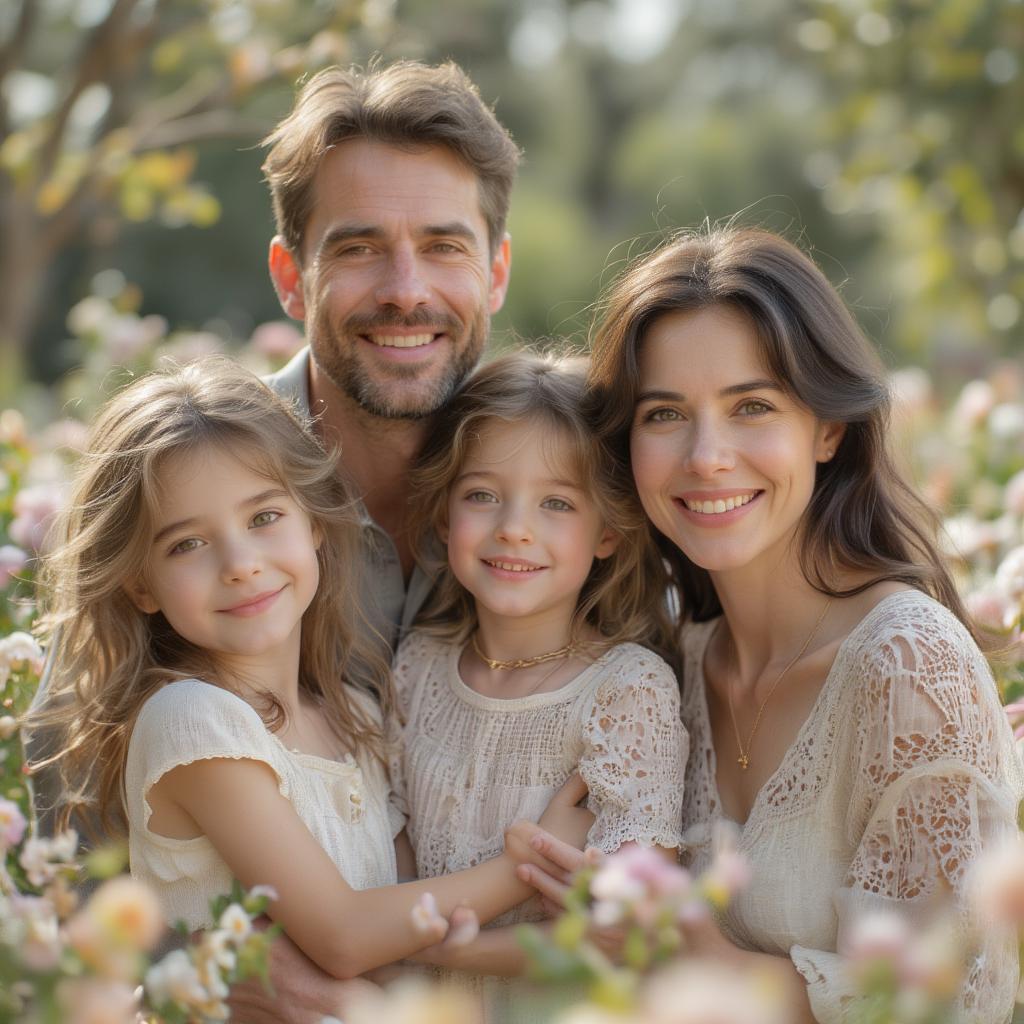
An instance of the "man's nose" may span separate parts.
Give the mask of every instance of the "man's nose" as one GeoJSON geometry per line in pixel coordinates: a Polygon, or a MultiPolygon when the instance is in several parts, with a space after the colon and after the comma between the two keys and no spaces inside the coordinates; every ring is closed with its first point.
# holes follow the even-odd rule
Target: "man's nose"
{"type": "Polygon", "coordinates": [[[424,279],[419,259],[411,247],[402,246],[391,252],[382,269],[382,277],[376,290],[375,296],[378,304],[391,306],[405,313],[410,312],[429,301],[430,295],[429,289],[424,279]]]}

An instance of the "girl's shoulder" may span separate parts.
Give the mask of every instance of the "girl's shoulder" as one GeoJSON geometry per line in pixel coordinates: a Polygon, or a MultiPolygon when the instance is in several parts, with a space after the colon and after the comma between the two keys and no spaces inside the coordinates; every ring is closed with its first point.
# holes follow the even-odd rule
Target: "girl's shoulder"
{"type": "Polygon", "coordinates": [[[395,675],[403,675],[423,669],[438,657],[447,657],[454,645],[452,641],[419,629],[414,629],[404,635],[398,646],[393,661],[395,675]]]}
{"type": "Polygon", "coordinates": [[[156,741],[163,743],[170,737],[202,741],[211,734],[233,733],[251,740],[269,739],[265,725],[256,710],[242,698],[221,686],[195,678],[169,681],[149,697],[141,708],[132,731],[131,744],[135,746],[156,741]]]}
{"type": "Polygon", "coordinates": [[[627,686],[641,686],[652,689],[669,689],[678,692],[678,681],[675,673],[665,660],[649,649],[637,643],[627,642],[615,645],[604,652],[597,661],[602,670],[599,674],[601,688],[621,688],[627,686]]]}

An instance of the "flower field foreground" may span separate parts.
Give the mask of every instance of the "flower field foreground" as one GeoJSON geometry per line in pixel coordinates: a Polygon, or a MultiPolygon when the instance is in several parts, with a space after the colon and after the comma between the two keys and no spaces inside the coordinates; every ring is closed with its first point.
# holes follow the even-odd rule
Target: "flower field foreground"
{"type": "MultiPolygon", "coordinates": [[[[171,1023],[228,1019],[225,1000],[232,981],[264,971],[271,934],[252,930],[252,918],[266,907],[268,893],[233,894],[215,908],[216,927],[152,965],[149,959],[164,933],[152,894],[123,875],[123,856],[93,856],[88,867],[101,885],[84,904],[77,898],[77,837],[70,833],[48,839],[36,835],[18,721],[37,688],[44,655],[30,633],[35,612],[33,576],[77,450],[84,444],[85,423],[111,389],[168,358],[179,362],[225,346],[214,334],[170,332],[162,318],[137,315],[128,290],[112,298],[89,297],[72,310],[68,323],[85,354],[83,368],[63,382],[59,408],[72,416],[9,409],[0,413],[0,802],[0,1024],[31,1021],[87,1024],[147,1021],[171,1023]],[[45,421],[30,430],[27,416],[45,421]]],[[[703,963],[685,955],[685,928],[714,911],[743,880],[743,866],[724,844],[716,875],[698,879],[638,852],[613,858],[579,878],[571,906],[548,940],[526,937],[538,974],[553,984],[584,982],[588,1001],[558,1016],[563,1024],[786,1024],[784,993],[771,975],[741,975],[721,964],[703,963]],[[605,952],[593,936],[610,927],[623,933],[616,956],[605,952]]],[[[946,516],[945,548],[973,617],[991,642],[994,668],[1011,723],[1024,738],[1024,377],[1019,367],[1006,365],[969,384],[946,409],[937,400],[926,372],[908,368],[892,375],[897,408],[893,434],[916,480],[946,516]]],[[[947,1024],[963,965],[963,950],[940,920],[929,933],[913,934],[899,918],[862,920],[845,951],[862,997],[854,1024],[947,1024]]],[[[346,1015],[346,1024],[476,1024],[475,1008],[460,994],[422,986],[422,982],[397,985],[346,1015]]],[[[1007,926],[1024,927],[1024,842],[975,865],[973,892],[979,908],[1007,926]]],[[[292,326],[271,323],[259,329],[237,356],[259,372],[280,365],[302,341],[292,326]]]]}

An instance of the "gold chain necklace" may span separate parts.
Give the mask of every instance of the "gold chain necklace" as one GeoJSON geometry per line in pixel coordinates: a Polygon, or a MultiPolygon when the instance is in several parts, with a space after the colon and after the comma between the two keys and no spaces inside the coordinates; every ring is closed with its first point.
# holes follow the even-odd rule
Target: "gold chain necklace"
{"type": "Polygon", "coordinates": [[[731,683],[727,688],[728,705],[739,752],[737,762],[744,772],[749,768],[749,753],[764,710],[779,684],[788,672],[804,654],[822,623],[832,603],[831,597],[827,602],[808,636],[797,653],[779,674],[772,684],[767,695],[761,703],[745,745],[742,742],[734,710],[731,683]]]}
{"type": "Polygon", "coordinates": [[[576,654],[580,649],[580,645],[574,641],[559,649],[529,658],[506,661],[490,658],[484,654],[479,645],[476,632],[473,633],[471,640],[474,651],[491,670],[512,670],[528,668],[544,663],[576,654]]]}

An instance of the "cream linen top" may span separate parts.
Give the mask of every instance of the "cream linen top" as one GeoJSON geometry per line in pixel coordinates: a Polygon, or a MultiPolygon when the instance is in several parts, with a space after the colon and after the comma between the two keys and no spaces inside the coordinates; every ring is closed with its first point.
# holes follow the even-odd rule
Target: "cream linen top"
{"type": "MultiPolygon", "coordinates": [[[[125,772],[131,874],[153,887],[168,924],[183,920],[191,931],[211,924],[209,900],[231,891],[233,878],[228,867],[206,836],[183,840],[162,836],[147,828],[152,811],[147,799],[150,788],[173,767],[211,758],[252,759],[267,763],[277,776],[279,790],[289,801],[350,886],[359,890],[398,882],[393,839],[402,826],[401,815],[390,806],[387,776],[383,765],[368,757],[359,762],[350,754],[340,761],[291,751],[266,728],[254,708],[224,688],[195,679],[170,682],[148,699],[140,713],[130,739],[125,772]]],[[[353,689],[351,693],[379,719],[379,709],[369,697],[353,689]]]]}
{"type": "MultiPolygon", "coordinates": [[[[392,767],[392,779],[400,802],[404,802],[420,878],[434,877],[478,864],[503,852],[505,828],[518,819],[538,820],[553,794],[578,767],[590,790],[589,804],[596,817],[587,842],[608,852],[628,841],[678,847],[682,792],[678,772],[687,755],[687,739],[679,718],[679,691],[675,675],[661,658],[634,643],[615,645],[559,690],[511,699],[486,697],[469,688],[458,675],[461,647],[414,631],[401,644],[393,664],[398,698],[405,721],[402,748],[392,767]]],[[[493,922],[506,924],[538,917],[528,903],[493,922]]]]}
{"type": "MultiPolygon", "coordinates": [[[[727,936],[744,948],[790,957],[806,981],[814,1015],[821,1024],[842,1022],[853,994],[838,950],[853,919],[864,912],[897,910],[913,920],[925,920],[945,889],[952,892],[966,930],[969,912],[964,882],[969,867],[982,850],[1015,833],[1017,805],[1022,793],[1022,771],[987,663],[961,623],[944,607],[916,590],[891,594],[876,605],[843,642],[811,712],[775,773],[759,792],[739,839],[739,849],[752,864],[753,881],[729,906],[722,923],[727,936]]],[[[683,808],[684,863],[699,872],[709,861],[712,824],[724,817],[716,786],[716,754],[712,745],[703,674],[704,651],[716,622],[683,626],[684,688],[682,714],[691,739],[683,808]]],[[[956,1020],[987,1024],[1009,1021],[1019,974],[1015,936],[987,927],[971,941],[971,961],[956,1020]]]]}

